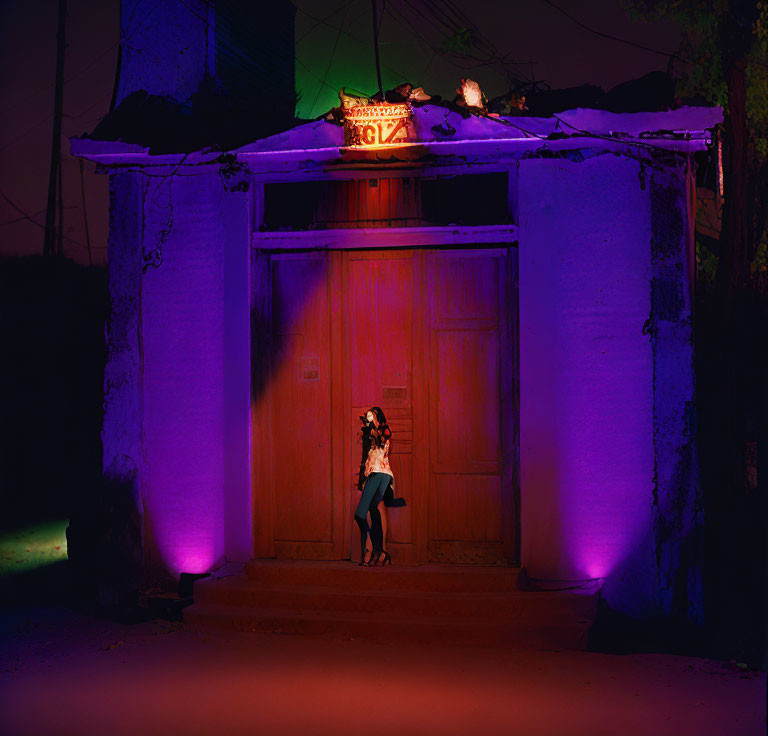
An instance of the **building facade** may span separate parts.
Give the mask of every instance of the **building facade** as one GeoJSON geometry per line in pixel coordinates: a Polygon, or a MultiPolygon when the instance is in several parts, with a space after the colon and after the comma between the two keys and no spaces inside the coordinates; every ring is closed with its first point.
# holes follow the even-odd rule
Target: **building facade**
{"type": "Polygon", "coordinates": [[[393,473],[408,507],[390,510],[389,542],[395,562],[523,565],[531,577],[572,581],[601,578],[606,603],[633,616],[701,615],[701,578],[696,539],[701,524],[696,453],[693,353],[693,153],[707,147],[721,111],[704,107],[634,115],[575,109],[550,119],[508,118],[510,125],[425,104],[414,111],[416,142],[383,149],[346,148],[341,127],[325,120],[307,123],[233,151],[159,155],[133,144],[73,138],[72,152],[99,162],[111,178],[110,288],[113,301],[105,385],[104,472],[132,479],[143,518],[146,580],[159,580],[252,558],[347,559],[356,554],[353,524],[360,447],[355,441],[359,415],[372,405],[382,406],[393,429],[393,473]],[[445,122],[455,132],[446,141],[434,129],[445,122]]]}

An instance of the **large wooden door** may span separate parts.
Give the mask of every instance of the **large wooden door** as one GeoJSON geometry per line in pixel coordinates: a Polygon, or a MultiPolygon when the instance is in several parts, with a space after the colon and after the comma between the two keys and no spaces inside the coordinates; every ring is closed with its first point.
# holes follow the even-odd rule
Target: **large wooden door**
{"type": "Polygon", "coordinates": [[[351,517],[360,495],[355,486],[361,454],[358,417],[374,404],[383,407],[393,431],[392,466],[397,494],[406,498],[408,506],[389,510],[388,545],[396,562],[438,561],[490,564],[517,561],[517,403],[515,398],[514,267],[509,248],[426,251],[417,249],[340,251],[324,253],[261,254],[254,261],[254,341],[264,349],[254,348],[254,515],[256,556],[335,559],[359,556],[359,536],[351,517]]]}

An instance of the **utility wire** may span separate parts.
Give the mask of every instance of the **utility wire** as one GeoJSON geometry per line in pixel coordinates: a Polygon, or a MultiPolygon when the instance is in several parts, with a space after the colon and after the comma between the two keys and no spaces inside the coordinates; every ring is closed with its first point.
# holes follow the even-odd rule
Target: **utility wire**
{"type": "Polygon", "coordinates": [[[338,31],[332,48],[330,57],[320,84],[317,89],[316,95],[309,113],[309,117],[311,118],[320,95],[323,85],[330,86],[325,84],[334,59],[347,13],[345,13],[338,31]]]}
{"type": "MultiPolygon", "coordinates": [[[[37,222],[33,217],[17,205],[0,189],[0,195],[9,205],[23,216],[22,219],[27,220],[38,227],[45,229],[45,225],[37,222]]],[[[78,241],[72,239],[65,235],[62,235],[63,239],[73,243],[84,248],[83,244],[78,241]]]]}
{"type": "Polygon", "coordinates": [[[667,57],[678,57],[677,53],[671,53],[665,52],[640,44],[605,33],[592,28],[583,23],[559,6],[551,0],[541,0],[565,16],[578,26],[598,36],[602,37],[622,43],[654,53],[667,57]]]}
{"type": "Polygon", "coordinates": [[[297,56],[296,61],[313,77],[317,80],[323,85],[337,93],[337,89],[327,83],[320,77],[305,63],[297,56]]]}
{"type": "Polygon", "coordinates": [[[36,217],[45,212],[45,208],[36,212],[31,215],[26,215],[10,220],[5,221],[0,223],[0,227],[8,226],[9,225],[24,221],[28,219],[36,217]]]}
{"type": "Polygon", "coordinates": [[[296,40],[296,46],[304,40],[317,28],[321,25],[328,25],[327,21],[331,19],[334,15],[343,9],[347,8],[358,0],[348,0],[326,16],[322,18],[317,18],[311,15],[302,9],[297,7],[297,10],[315,22],[301,37],[296,40]]]}
{"type": "MultiPolygon", "coordinates": [[[[65,85],[69,83],[93,67],[110,52],[118,46],[120,42],[119,41],[112,44],[84,66],[63,81],[65,85]]],[[[38,95],[55,87],[55,83],[46,86],[27,96],[14,105],[3,110],[3,115],[6,116],[14,112],[25,103],[38,95]]]]}
{"type": "MultiPolygon", "coordinates": [[[[162,5],[164,0],[160,0],[155,5],[133,29],[121,35],[119,40],[111,44],[82,67],[64,80],[65,85],[73,81],[92,68],[113,50],[125,42],[130,40],[141,27],[151,16],[160,5],[162,5]]],[[[2,112],[3,116],[7,116],[14,112],[25,103],[38,95],[51,89],[56,85],[54,84],[48,84],[23,98],[13,105],[9,107],[4,108],[2,112]]],[[[133,16],[141,3],[136,2],[126,27],[130,27],[133,16]]],[[[350,0],[351,3],[356,0],[350,0]]]]}
{"type": "MultiPolygon", "coordinates": [[[[382,68],[387,70],[398,79],[404,81],[408,81],[409,77],[398,70],[387,64],[382,64],[382,68]]],[[[316,18],[297,6],[297,10],[313,20],[319,20],[321,24],[338,31],[340,26],[316,18]]],[[[367,49],[369,48],[369,44],[367,41],[363,41],[346,29],[342,29],[342,35],[343,35],[353,40],[367,49]]],[[[385,6],[385,10],[388,10],[388,6],[385,6]]],[[[307,68],[305,64],[301,64],[307,68]]],[[[315,78],[320,78],[316,76],[315,78]]]]}
{"type": "Polygon", "coordinates": [[[530,62],[517,62],[508,60],[511,53],[501,55],[469,19],[463,16],[461,25],[453,18],[449,17],[439,4],[431,3],[427,0],[423,3],[424,7],[416,6],[419,0],[398,0],[397,4],[391,2],[387,9],[393,20],[410,33],[415,34],[419,41],[429,47],[434,55],[438,54],[454,66],[463,71],[485,65],[498,65],[503,71],[502,75],[508,83],[523,82],[507,70],[507,66],[521,66],[530,62]],[[452,36],[460,33],[465,30],[474,31],[473,41],[481,56],[473,53],[465,53],[455,50],[449,50],[429,40],[426,33],[418,33],[417,26],[425,24],[429,27],[435,27],[438,22],[452,36]],[[476,41],[483,42],[479,46],[476,41]]]}

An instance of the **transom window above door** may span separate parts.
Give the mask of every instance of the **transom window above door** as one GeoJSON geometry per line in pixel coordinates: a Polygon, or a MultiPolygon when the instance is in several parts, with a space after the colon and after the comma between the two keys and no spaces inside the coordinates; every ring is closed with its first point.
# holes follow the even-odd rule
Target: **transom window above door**
{"type": "Polygon", "coordinates": [[[507,224],[512,222],[509,188],[509,174],[504,172],[481,174],[468,174],[453,176],[360,178],[264,184],[263,221],[258,228],[262,231],[295,231],[319,229],[358,228],[415,227],[449,225],[482,225],[507,224]]]}

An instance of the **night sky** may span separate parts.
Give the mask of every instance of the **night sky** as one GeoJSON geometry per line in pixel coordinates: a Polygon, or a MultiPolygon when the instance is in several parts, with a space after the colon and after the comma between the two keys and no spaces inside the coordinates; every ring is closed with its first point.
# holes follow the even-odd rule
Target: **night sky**
{"type": "MultiPolygon", "coordinates": [[[[0,7],[0,221],[0,253],[6,256],[41,253],[50,155],[55,69],[57,0],[2,0],[0,7]]],[[[590,33],[545,0],[475,0],[457,3],[499,51],[518,63],[520,77],[547,81],[554,89],[591,83],[607,88],[654,70],[666,69],[667,57],[590,33]]],[[[64,255],[81,263],[88,263],[79,160],[69,156],[68,137],[92,130],[107,111],[112,94],[119,38],[119,0],[69,0],[65,70],[63,137],[63,167],[65,222],[64,255]]],[[[316,117],[337,103],[336,91],[344,85],[372,93],[376,87],[371,38],[371,5],[369,0],[296,0],[296,86],[301,98],[297,110],[298,117],[316,117]]],[[[407,80],[433,94],[452,97],[460,77],[469,73],[437,53],[427,44],[440,36],[433,27],[399,23],[386,12],[379,31],[384,88],[407,80]]],[[[677,49],[679,33],[674,23],[633,23],[619,0],[558,0],[557,6],[589,28],[668,53],[677,49]]],[[[108,226],[108,177],[94,175],[92,162],[84,162],[84,189],[94,264],[105,264],[108,226]]],[[[507,84],[499,71],[482,66],[471,73],[490,98],[505,91],[507,84]]],[[[151,23],[156,0],[145,0],[145,23],[151,23]]]]}

